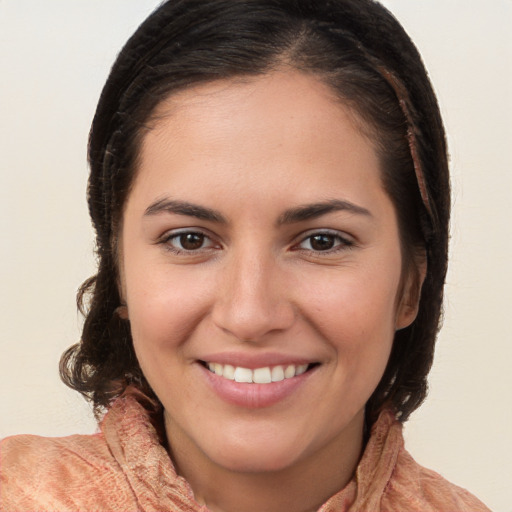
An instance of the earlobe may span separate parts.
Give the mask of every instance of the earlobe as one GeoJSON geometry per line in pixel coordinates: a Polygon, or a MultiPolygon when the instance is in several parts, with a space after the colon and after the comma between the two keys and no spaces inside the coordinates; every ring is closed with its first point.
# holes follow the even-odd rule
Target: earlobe
{"type": "Polygon", "coordinates": [[[123,304],[116,308],[114,312],[120,319],[127,320],[129,319],[128,310],[127,306],[124,304],[123,304]]]}
{"type": "Polygon", "coordinates": [[[417,316],[419,301],[417,305],[407,304],[403,303],[400,307],[400,311],[398,312],[396,325],[395,330],[400,330],[405,328],[412,324],[417,316]]]}
{"type": "Polygon", "coordinates": [[[426,255],[423,255],[420,262],[415,265],[408,274],[407,278],[402,291],[402,296],[397,309],[395,328],[397,330],[403,329],[411,325],[416,318],[418,312],[421,295],[422,286],[426,276],[427,268],[426,255]]]}
{"type": "Polygon", "coordinates": [[[120,298],[121,305],[116,308],[114,312],[119,318],[125,320],[129,320],[129,316],[128,309],[125,298],[126,296],[126,287],[124,277],[124,269],[122,253],[121,248],[122,248],[121,241],[121,237],[119,237],[116,243],[118,258],[118,265],[119,265],[116,279],[118,291],[120,298]]]}

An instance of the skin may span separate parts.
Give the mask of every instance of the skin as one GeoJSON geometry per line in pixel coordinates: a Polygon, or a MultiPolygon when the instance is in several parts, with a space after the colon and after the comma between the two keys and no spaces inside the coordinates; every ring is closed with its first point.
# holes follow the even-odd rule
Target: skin
{"type": "Polygon", "coordinates": [[[410,324],[416,315],[413,278],[402,274],[402,258],[395,210],[381,183],[379,161],[371,141],[362,133],[354,113],[335,99],[329,88],[314,77],[288,70],[242,81],[219,81],[180,92],[161,104],[143,143],[135,182],[124,209],[120,240],[121,293],[126,302],[136,353],[144,374],[164,406],[165,425],[173,461],[191,485],[197,500],[216,512],[315,510],[349,481],[361,455],[365,404],[380,380],[388,360],[395,331],[410,324]],[[199,361],[210,355],[230,352],[249,357],[287,357],[318,363],[290,395],[269,406],[252,408],[228,403],[213,390],[199,361]],[[335,208],[302,219],[289,213],[305,206],[339,200],[335,208]],[[179,201],[214,210],[218,218],[198,218],[196,210],[161,206],[166,201],[179,201]],[[192,250],[183,250],[184,232],[200,233],[192,250]],[[327,250],[319,250],[311,236],[320,234],[327,250]]]}

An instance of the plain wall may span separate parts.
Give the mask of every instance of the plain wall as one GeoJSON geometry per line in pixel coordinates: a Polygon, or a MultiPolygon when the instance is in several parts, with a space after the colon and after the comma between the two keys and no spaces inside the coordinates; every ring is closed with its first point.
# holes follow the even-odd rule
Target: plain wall
{"type": "MultiPolygon", "coordinates": [[[[60,383],[57,367],[61,352],[78,339],[81,322],[73,300],[78,285],[94,272],[93,239],[85,204],[87,134],[97,100],[110,67],[122,44],[158,2],[149,0],[0,0],[0,405],[0,437],[17,433],[33,433],[50,436],[92,432],[96,429],[89,408],[79,396],[60,383]]],[[[406,444],[417,460],[479,496],[494,510],[512,512],[512,371],[512,338],[510,326],[512,295],[512,0],[389,0],[384,3],[396,14],[420,49],[439,97],[450,144],[454,210],[452,229],[451,266],[447,282],[444,326],[439,339],[429,398],[406,426],[406,444]]]]}

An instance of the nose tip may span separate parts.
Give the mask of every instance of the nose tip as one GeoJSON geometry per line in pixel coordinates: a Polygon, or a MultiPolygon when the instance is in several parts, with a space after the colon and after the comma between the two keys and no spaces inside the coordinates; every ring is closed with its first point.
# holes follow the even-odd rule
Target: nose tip
{"type": "Polygon", "coordinates": [[[293,320],[293,314],[291,314],[291,310],[283,305],[275,305],[269,308],[270,304],[264,304],[260,303],[257,307],[255,303],[249,305],[247,301],[231,300],[231,304],[226,304],[223,308],[223,313],[216,316],[216,322],[219,327],[228,332],[241,341],[257,342],[272,332],[284,331],[290,326],[293,320]]]}
{"type": "Polygon", "coordinates": [[[295,313],[283,277],[273,265],[260,265],[239,265],[235,268],[228,270],[224,283],[220,288],[213,311],[213,320],[218,327],[241,341],[256,342],[262,340],[268,334],[288,329],[294,323],[295,313]]]}

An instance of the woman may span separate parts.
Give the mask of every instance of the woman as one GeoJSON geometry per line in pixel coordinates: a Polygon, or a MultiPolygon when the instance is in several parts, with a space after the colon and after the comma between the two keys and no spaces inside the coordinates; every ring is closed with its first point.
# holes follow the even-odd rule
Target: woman
{"type": "Polygon", "coordinates": [[[83,286],[79,301],[91,294],[81,343],[62,356],[63,380],[92,400],[99,416],[106,409],[101,435],[48,440],[23,437],[8,439],[3,448],[2,504],[6,510],[209,510],[214,511],[299,510],[488,510],[476,498],[417,465],[403,448],[401,425],[424,399],[439,320],[446,267],[449,209],[449,188],[444,133],[436,101],[417,51],[396,21],[380,5],[370,1],[173,0],[162,5],[135,33],[119,56],[101,96],[90,136],[89,208],[97,236],[98,274],[83,286]]]}

